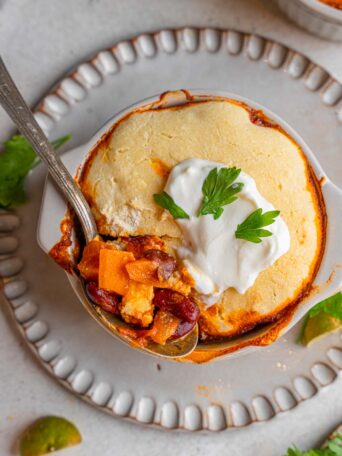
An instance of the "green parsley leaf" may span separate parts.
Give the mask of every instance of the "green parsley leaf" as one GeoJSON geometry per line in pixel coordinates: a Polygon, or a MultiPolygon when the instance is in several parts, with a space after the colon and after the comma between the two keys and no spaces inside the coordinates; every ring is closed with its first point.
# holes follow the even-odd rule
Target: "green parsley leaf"
{"type": "Polygon", "coordinates": [[[339,292],[334,295],[316,304],[307,314],[304,319],[298,341],[304,345],[308,345],[313,341],[324,335],[336,330],[342,327],[342,292],[339,292]]]}
{"type": "MultiPolygon", "coordinates": [[[[25,202],[27,198],[24,189],[24,181],[29,171],[39,163],[39,159],[28,141],[21,135],[16,135],[4,143],[4,152],[0,156],[0,207],[5,208],[16,206],[25,202]]],[[[66,142],[70,140],[71,136],[67,135],[51,142],[55,149],[59,148],[66,142]]]]}
{"type": "Polygon", "coordinates": [[[198,217],[205,215],[212,214],[215,220],[221,216],[224,210],[223,207],[234,202],[237,198],[235,195],[241,191],[243,187],[244,183],[233,183],[240,174],[241,170],[235,167],[231,168],[215,168],[210,171],[202,186],[202,191],[203,197],[201,205],[197,214],[198,217]]]}
{"type": "Polygon", "coordinates": [[[153,197],[155,202],[160,206],[169,211],[172,216],[176,219],[189,219],[189,215],[179,206],[175,203],[171,196],[169,195],[164,191],[164,192],[158,194],[154,194],[153,197]]]}
{"type": "Polygon", "coordinates": [[[268,237],[273,234],[269,231],[260,228],[273,224],[275,222],[275,218],[280,215],[280,211],[275,210],[266,212],[262,215],[262,210],[263,209],[259,208],[252,213],[246,218],[244,222],[238,225],[235,234],[236,238],[246,240],[255,243],[261,243],[262,241],[261,237],[268,237]]]}
{"type": "Polygon", "coordinates": [[[342,434],[337,434],[331,438],[321,449],[311,449],[306,452],[303,452],[296,447],[289,448],[285,456],[342,456],[342,434]]]}
{"type": "Polygon", "coordinates": [[[292,447],[294,448],[289,448],[287,451],[287,452],[286,456],[301,456],[303,455],[302,451],[297,448],[298,447],[292,447]]]}
{"type": "Polygon", "coordinates": [[[340,439],[338,439],[338,440],[330,442],[328,445],[329,450],[333,452],[336,456],[342,456],[342,440],[340,439]]]}

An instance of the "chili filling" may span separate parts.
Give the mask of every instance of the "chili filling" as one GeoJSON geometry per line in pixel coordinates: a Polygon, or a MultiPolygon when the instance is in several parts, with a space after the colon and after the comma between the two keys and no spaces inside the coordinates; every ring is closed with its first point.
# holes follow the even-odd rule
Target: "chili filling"
{"type": "Polygon", "coordinates": [[[163,345],[168,341],[182,337],[189,333],[194,327],[199,318],[200,312],[199,307],[194,298],[189,296],[191,289],[188,279],[177,267],[177,261],[166,249],[165,243],[158,236],[143,236],[121,237],[114,241],[93,240],[84,248],[81,260],[78,265],[78,269],[85,282],[88,296],[94,305],[99,307],[107,312],[118,316],[131,326],[128,328],[121,328],[121,332],[136,340],[139,344],[144,345],[150,340],[163,345]]]}

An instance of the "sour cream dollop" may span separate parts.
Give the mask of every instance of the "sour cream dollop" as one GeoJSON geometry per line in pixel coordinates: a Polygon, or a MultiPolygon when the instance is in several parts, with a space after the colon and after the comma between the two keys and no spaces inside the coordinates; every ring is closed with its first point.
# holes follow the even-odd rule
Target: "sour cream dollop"
{"type": "Polygon", "coordinates": [[[215,221],[212,215],[196,216],[202,201],[202,185],[212,168],[223,168],[222,164],[200,159],[190,159],[181,162],[173,168],[166,183],[165,190],[173,199],[177,205],[187,212],[189,219],[175,219],[184,236],[184,245],[179,248],[177,252],[185,267],[195,282],[195,288],[202,296],[203,301],[209,306],[215,303],[226,288],[235,288],[240,294],[244,294],[254,283],[259,273],[270,266],[290,249],[290,235],[287,225],[279,215],[274,223],[264,228],[272,232],[272,236],[262,238],[262,242],[257,244],[244,240],[235,238],[235,230],[255,209],[262,208],[263,212],[276,209],[258,192],[254,179],[242,171],[235,182],[242,182],[244,186],[236,201],[224,207],[224,213],[215,221]]]}

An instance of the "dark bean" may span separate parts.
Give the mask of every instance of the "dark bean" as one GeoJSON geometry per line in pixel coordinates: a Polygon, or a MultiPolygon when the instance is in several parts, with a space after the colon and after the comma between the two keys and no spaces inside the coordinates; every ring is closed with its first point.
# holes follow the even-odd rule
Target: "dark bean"
{"type": "Polygon", "coordinates": [[[175,333],[171,336],[170,340],[174,340],[184,336],[190,332],[194,327],[196,324],[196,322],[189,322],[182,320],[184,321],[180,321],[180,322],[175,333]]]}
{"type": "Polygon", "coordinates": [[[158,265],[157,272],[158,277],[159,281],[164,281],[168,280],[176,268],[176,260],[170,255],[163,251],[155,249],[151,249],[144,252],[144,257],[149,260],[154,261],[158,265]]]}
{"type": "Polygon", "coordinates": [[[194,300],[179,293],[171,290],[165,289],[156,289],[153,303],[156,307],[161,309],[166,310],[182,320],[189,322],[195,322],[199,319],[200,311],[198,305],[194,301],[194,300]]]}
{"type": "Polygon", "coordinates": [[[140,235],[138,236],[122,237],[119,239],[125,246],[127,251],[134,253],[134,254],[137,259],[142,257],[145,251],[152,249],[158,250],[164,248],[164,241],[158,237],[153,235],[140,235]]]}
{"type": "Polygon", "coordinates": [[[92,302],[93,302],[104,310],[110,313],[115,314],[120,314],[119,310],[120,298],[117,294],[108,291],[97,287],[96,282],[90,282],[86,284],[86,290],[88,295],[92,302]]]}

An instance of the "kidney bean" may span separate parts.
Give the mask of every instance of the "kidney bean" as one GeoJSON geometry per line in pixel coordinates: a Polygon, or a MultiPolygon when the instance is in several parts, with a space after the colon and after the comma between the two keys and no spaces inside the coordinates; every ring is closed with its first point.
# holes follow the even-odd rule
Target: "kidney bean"
{"type": "Polygon", "coordinates": [[[96,282],[90,282],[86,284],[86,290],[88,295],[92,302],[101,307],[101,308],[109,313],[116,314],[120,314],[119,310],[120,298],[117,294],[108,291],[97,287],[96,282]]]}
{"type": "Polygon", "coordinates": [[[200,311],[198,305],[192,299],[172,290],[164,289],[156,289],[154,298],[153,303],[156,307],[168,311],[177,317],[187,322],[195,322],[199,319],[200,311]]]}
{"type": "Polygon", "coordinates": [[[170,340],[175,340],[184,336],[190,332],[194,327],[196,324],[196,322],[195,321],[191,322],[189,322],[182,320],[184,321],[180,321],[175,333],[170,337],[170,340]]]}
{"type": "Polygon", "coordinates": [[[158,264],[157,273],[159,281],[164,281],[169,278],[176,268],[176,260],[170,255],[163,251],[155,249],[151,249],[144,252],[144,257],[158,264]]]}

